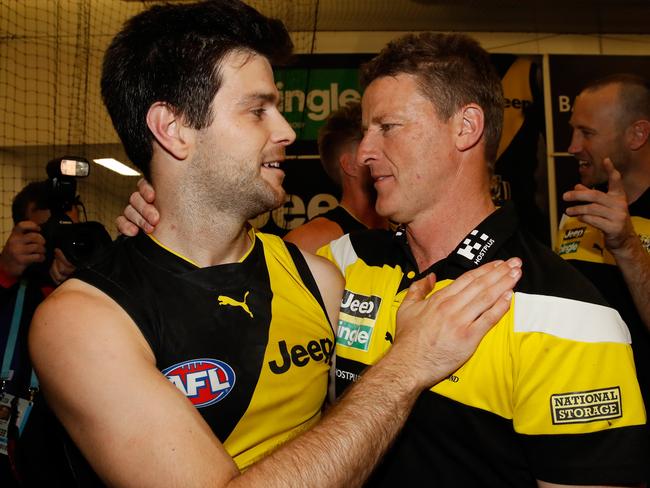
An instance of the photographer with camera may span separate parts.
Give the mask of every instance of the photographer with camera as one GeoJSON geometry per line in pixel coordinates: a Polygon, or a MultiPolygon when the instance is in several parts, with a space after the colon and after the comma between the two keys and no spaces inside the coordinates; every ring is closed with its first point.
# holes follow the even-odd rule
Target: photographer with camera
{"type": "MultiPolygon", "coordinates": [[[[19,192],[14,198],[12,206],[12,217],[15,225],[10,234],[0,254],[0,287],[9,288],[18,282],[25,271],[32,264],[45,262],[46,256],[46,242],[41,232],[41,226],[50,219],[51,212],[48,206],[49,180],[30,183],[19,192]]],[[[59,248],[53,250],[54,258],[49,269],[49,274],[53,285],[57,285],[64,281],[75,269],[59,248]]],[[[78,222],[78,207],[74,203],[66,213],[71,222],[78,222]]]]}
{"type": "MultiPolygon", "coordinates": [[[[0,406],[10,413],[6,418],[0,419],[0,486],[21,486],[23,480],[21,465],[26,461],[18,462],[16,441],[26,422],[37,386],[32,376],[32,370],[27,351],[27,334],[30,321],[36,307],[53,289],[71,275],[75,268],[58,248],[52,250],[53,257],[49,266],[41,269],[46,260],[47,242],[41,231],[44,224],[50,219],[51,213],[49,208],[50,182],[48,180],[29,183],[13,198],[12,215],[14,226],[0,254],[0,356],[2,363],[0,374],[0,406]]],[[[37,443],[30,442],[29,454],[21,445],[33,435],[45,437],[44,430],[52,429],[51,416],[41,411],[45,415],[30,415],[31,421],[20,446],[21,457],[42,457],[32,449],[37,443]]],[[[73,222],[78,221],[78,208],[72,204],[66,216],[73,222]]]]}
{"type": "Polygon", "coordinates": [[[102,225],[96,222],[79,222],[79,207],[83,208],[76,191],[76,177],[88,175],[89,161],[78,157],[65,157],[51,160],[46,167],[48,180],[29,183],[13,198],[12,215],[14,226],[0,254],[0,410],[10,413],[5,417],[0,417],[0,486],[65,486],[66,482],[61,467],[66,464],[57,445],[59,437],[59,425],[42,401],[35,395],[38,390],[38,381],[33,373],[27,350],[27,333],[35,309],[56,287],[64,281],[84,262],[83,257],[110,241],[110,237],[102,225]]]}

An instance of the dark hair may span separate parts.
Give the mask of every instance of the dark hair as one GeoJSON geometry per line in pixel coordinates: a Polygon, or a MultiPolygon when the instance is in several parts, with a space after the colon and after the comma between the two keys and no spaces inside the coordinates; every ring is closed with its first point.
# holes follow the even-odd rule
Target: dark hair
{"type": "Polygon", "coordinates": [[[105,54],[102,71],[101,86],[102,96],[116,130],[131,161],[148,177],[152,150],[153,136],[146,125],[146,114],[154,102],[166,102],[190,127],[199,130],[211,124],[213,117],[211,104],[222,82],[220,64],[233,50],[263,55],[273,63],[288,61],[293,46],[287,30],[279,20],[270,19],[238,0],[210,0],[191,4],[169,4],[155,6],[131,18],[112,41],[105,54]]]}
{"type": "Polygon", "coordinates": [[[639,119],[650,120],[650,80],[641,76],[630,73],[616,73],[588,82],[584,87],[582,91],[595,91],[610,85],[620,85],[620,90],[618,95],[619,111],[619,122],[622,127],[625,127],[639,119]]]}
{"type": "Polygon", "coordinates": [[[475,103],[481,107],[485,115],[485,124],[484,135],[486,160],[491,164],[495,161],[500,138],[503,119],[503,93],[500,79],[491,62],[488,54],[477,41],[464,34],[421,33],[407,35],[390,42],[377,56],[361,67],[361,83],[365,88],[375,79],[385,76],[395,76],[401,73],[416,75],[422,93],[433,103],[441,120],[446,121],[466,104],[475,103]]]}
{"type": "Polygon", "coordinates": [[[351,142],[359,142],[363,137],[363,133],[361,119],[361,106],[359,102],[349,102],[348,104],[331,113],[323,126],[319,129],[318,140],[318,149],[323,167],[328,176],[340,187],[341,183],[340,163],[339,159],[341,152],[345,145],[351,142]]]}
{"type": "Polygon", "coordinates": [[[19,192],[14,197],[12,203],[12,218],[15,225],[22,221],[27,220],[27,214],[30,204],[34,203],[35,209],[44,210],[48,208],[50,189],[49,181],[42,181],[32,182],[28,184],[19,192]]]}

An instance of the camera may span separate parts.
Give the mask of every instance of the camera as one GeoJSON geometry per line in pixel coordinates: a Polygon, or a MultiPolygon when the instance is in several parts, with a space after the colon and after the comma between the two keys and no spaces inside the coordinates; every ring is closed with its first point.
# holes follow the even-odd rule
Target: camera
{"type": "Polygon", "coordinates": [[[54,249],[58,247],[72,264],[79,267],[90,263],[112,240],[109,234],[101,223],[93,221],[74,223],[67,213],[75,207],[81,207],[85,211],[76,193],[77,187],[77,178],[89,176],[90,164],[85,158],[76,156],[66,156],[48,161],[46,168],[48,178],[48,207],[50,211],[50,217],[40,228],[46,242],[46,259],[42,264],[47,273],[54,257],[54,249]]]}

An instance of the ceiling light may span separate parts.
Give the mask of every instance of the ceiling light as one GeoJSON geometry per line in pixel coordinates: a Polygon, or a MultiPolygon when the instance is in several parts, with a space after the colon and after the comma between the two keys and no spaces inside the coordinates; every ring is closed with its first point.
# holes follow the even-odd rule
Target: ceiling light
{"type": "Polygon", "coordinates": [[[107,168],[108,169],[118,173],[125,176],[140,176],[140,173],[131,168],[124,164],[112,158],[101,158],[99,159],[94,159],[93,161],[98,164],[107,168]]]}

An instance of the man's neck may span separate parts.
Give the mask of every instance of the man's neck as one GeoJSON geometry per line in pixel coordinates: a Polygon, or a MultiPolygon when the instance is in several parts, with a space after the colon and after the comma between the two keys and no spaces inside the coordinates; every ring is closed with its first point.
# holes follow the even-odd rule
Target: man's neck
{"type": "Polygon", "coordinates": [[[340,203],[351,215],[367,227],[371,229],[379,228],[384,229],[388,229],[388,220],[378,215],[375,209],[375,199],[369,193],[361,191],[347,191],[344,188],[340,203]]]}
{"type": "Polygon", "coordinates": [[[494,211],[495,207],[488,193],[481,197],[468,198],[460,205],[455,201],[440,202],[426,214],[422,215],[406,226],[407,236],[409,245],[420,271],[424,271],[437,262],[447,257],[464,237],[494,211]]]}
{"type": "Polygon", "coordinates": [[[152,235],[165,246],[180,254],[200,267],[237,262],[250,250],[251,242],[246,221],[219,212],[209,211],[199,214],[194,205],[185,206],[178,202],[166,202],[164,200],[155,202],[159,205],[160,221],[152,235]]]}

